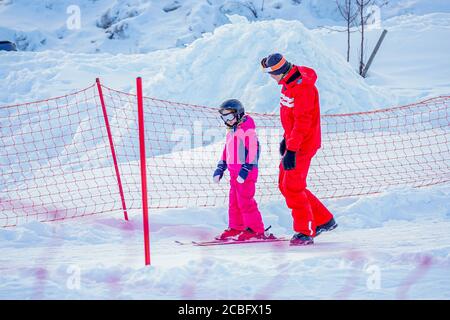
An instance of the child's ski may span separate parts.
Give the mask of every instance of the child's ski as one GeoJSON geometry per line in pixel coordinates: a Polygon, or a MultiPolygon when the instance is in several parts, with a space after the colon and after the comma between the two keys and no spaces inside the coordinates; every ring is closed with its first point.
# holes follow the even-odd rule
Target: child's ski
{"type": "Polygon", "coordinates": [[[201,241],[193,241],[190,243],[175,241],[177,243],[181,245],[191,244],[195,246],[206,246],[223,245],[244,244],[255,243],[268,242],[272,242],[289,241],[289,239],[285,238],[271,238],[269,239],[258,239],[241,241],[235,240],[224,241],[224,240],[201,241]]]}
{"type": "Polygon", "coordinates": [[[239,240],[225,241],[220,240],[212,241],[207,241],[201,242],[193,241],[192,244],[196,246],[206,246],[223,245],[244,244],[257,243],[268,242],[272,242],[289,241],[289,239],[283,238],[276,238],[272,239],[259,239],[251,240],[237,241],[239,240]]]}

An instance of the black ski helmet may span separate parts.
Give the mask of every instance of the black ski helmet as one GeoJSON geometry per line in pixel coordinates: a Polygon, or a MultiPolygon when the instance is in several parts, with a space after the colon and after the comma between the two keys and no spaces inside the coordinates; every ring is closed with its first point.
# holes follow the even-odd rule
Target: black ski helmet
{"type": "Polygon", "coordinates": [[[218,111],[222,114],[223,111],[227,110],[231,110],[235,113],[237,122],[235,123],[239,123],[245,115],[245,111],[244,107],[240,101],[236,99],[231,99],[224,101],[221,105],[218,111]]]}

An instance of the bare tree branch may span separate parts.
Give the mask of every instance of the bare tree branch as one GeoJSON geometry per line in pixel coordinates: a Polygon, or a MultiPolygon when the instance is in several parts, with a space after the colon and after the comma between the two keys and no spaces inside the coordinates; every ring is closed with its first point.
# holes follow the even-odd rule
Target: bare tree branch
{"type": "Polygon", "coordinates": [[[350,36],[351,32],[351,28],[358,14],[358,12],[355,8],[353,0],[344,0],[344,3],[338,0],[336,0],[336,4],[341,15],[343,17],[346,22],[347,42],[347,62],[351,61],[350,60],[350,42],[351,38],[350,36]]]}
{"type": "Polygon", "coordinates": [[[365,25],[367,21],[368,18],[365,14],[365,8],[367,8],[367,6],[375,4],[375,0],[355,0],[358,8],[358,11],[360,18],[361,35],[360,50],[359,72],[360,76],[361,74],[362,76],[365,65],[364,60],[364,53],[365,35],[364,33],[365,29],[365,25]]]}
{"type": "MultiPolygon", "coordinates": [[[[339,29],[331,27],[320,25],[316,27],[319,29],[325,29],[330,31],[331,32],[348,32],[347,28],[346,27],[342,27],[346,29],[339,29]]],[[[353,32],[350,28],[350,33],[352,33],[359,32],[359,30],[354,30],[353,32]]]]}

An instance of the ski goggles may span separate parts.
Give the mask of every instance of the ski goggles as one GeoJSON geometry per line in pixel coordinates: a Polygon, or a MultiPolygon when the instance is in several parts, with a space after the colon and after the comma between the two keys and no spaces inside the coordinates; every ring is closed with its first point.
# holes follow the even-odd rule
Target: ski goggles
{"type": "Polygon", "coordinates": [[[236,118],[236,116],[235,112],[230,112],[232,113],[224,114],[221,113],[221,117],[224,122],[231,121],[236,118]]]}

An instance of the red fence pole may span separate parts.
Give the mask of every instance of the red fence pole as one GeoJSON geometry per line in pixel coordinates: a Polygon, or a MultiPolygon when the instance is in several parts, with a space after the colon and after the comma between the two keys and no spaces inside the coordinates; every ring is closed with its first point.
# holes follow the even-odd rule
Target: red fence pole
{"type": "Polygon", "coordinates": [[[105,124],[107,131],[110,147],[113,159],[119,190],[121,198],[122,206],[124,213],[124,217],[128,222],[128,216],[127,211],[124,194],[121,179],[118,164],[115,150],[112,135],[110,126],[107,113],[106,107],[103,94],[102,89],[99,78],[97,78],[96,81],[98,91],[103,113],[105,124]]]}
{"type": "Polygon", "coordinates": [[[145,264],[150,266],[150,245],[148,213],[148,201],[147,182],[146,163],[145,140],[144,118],[143,103],[142,85],[142,81],[141,77],[136,78],[137,88],[138,115],[139,131],[140,158],[141,166],[141,179],[142,195],[143,217],[144,244],[145,256],[145,264]]]}

